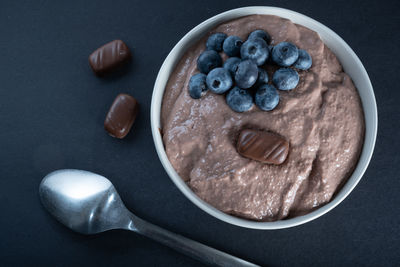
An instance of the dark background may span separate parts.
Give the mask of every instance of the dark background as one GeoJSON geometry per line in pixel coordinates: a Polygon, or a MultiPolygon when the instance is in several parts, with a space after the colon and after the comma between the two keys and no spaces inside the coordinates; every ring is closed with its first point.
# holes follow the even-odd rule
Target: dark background
{"type": "Polygon", "coordinates": [[[94,236],[83,236],[72,232],[55,221],[41,206],[37,192],[40,181],[48,172],[62,168],[73,168],[89,170],[106,176],[114,183],[126,205],[138,215],[161,226],[191,238],[262,265],[283,266],[318,265],[331,266],[350,265],[389,266],[399,263],[400,238],[399,229],[400,150],[398,138],[400,89],[399,84],[400,36],[399,1],[215,1],[96,1],[81,1],[0,1],[0,266],[34,265],[71,266],[202,266],[195,261],[134,233],[114,231],[94,236]],[[285,7],[312,17],[338,33],[353,49],[360,58],[369,74],[376,94],[379,116],[379,131],[374,155],[367,171],[359,184],[346,200],[331,212],[312,222],[290,229],[271,231],[250,230],[230,225],[212,217],[193,205],[173,184],[161,166],[154,148],[150,128],[150,104],[153,85],[158,71],[167,54],[186,32],[209,17],[233,8],[251,5],[267,5],[285,7]],[[133,52],[133,63],[123,71],[110,77],[101,79],[94,76],[87,62],[88,55],[100,45],[117,38],[124,40],[133,52]],[[132,94],[141,104],[141,113],[128,137],[122,141],[112,138],[102,129],[105,115],[115,96],[121,92],[132,94]]]}

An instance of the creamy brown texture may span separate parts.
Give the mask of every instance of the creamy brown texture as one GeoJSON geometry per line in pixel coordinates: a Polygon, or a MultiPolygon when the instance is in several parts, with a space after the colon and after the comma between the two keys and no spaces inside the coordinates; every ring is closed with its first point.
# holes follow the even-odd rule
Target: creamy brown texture
{"type": "MultiPolygon", "coordinates": [[[[236,113],[227,106],[224,96],[208,92],[205,97],[195,100],[190,97],[187,90],[190,77],[197,72],[196,59],[205,48],[206,36],[189,49],[177,65],[168,82],[163,99],[161,119],[164,134],[163,139],[167,155],[171,163],[180,176],[199,197],[222,211],[242,217],[255,220],[272,221],[307,213],[329,202],[334,194],[348,178],[357,163],[364,140],[364,117],[358,93],[349,76],[343,72],[342,68],[336,57],[323,43],[317,33],[281,17],[262,15],[253,15],[234,20],[220,25],[211,32],[223,32],[229,35],[236,35],[245,40],[250,32],[256,29],[264,29],[272,36],[272,45],[284,41],[292,42],[312,55],[313,65],[309,71],[299,71],[300,81],[297,87],[290,91],[279,91],[281,101],[275,110],[268,112],[262,111],[255,106],[250,111],[243,113],[236,113]],[[235,146],[240,130],[250,128],[274,132],[287,138],[291,144],[288,157],[282,165],[271,165],[248,159],[239,155],[235,146]]],[[[270,79],[274,67],[267,67],[270,79]]]]}

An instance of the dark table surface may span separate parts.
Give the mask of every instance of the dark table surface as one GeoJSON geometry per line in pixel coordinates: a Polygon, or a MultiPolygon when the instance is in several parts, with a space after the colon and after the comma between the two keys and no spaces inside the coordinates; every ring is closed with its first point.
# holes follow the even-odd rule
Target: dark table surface
{"type": "Polygon", "coordinates": [[[98,1],[84,1],[0,1],[0,264],[5,266],[35,265],[68,266],[202,266],[195,261],[134,233],[115,231],[93,236],[83,236],[72,232],[55,221],[41,206],[37,193],[40,180],[51,171],[63,168],[73,168],[89,170],[106,176],[113,182],[128,207],[143,218],[191,238],[262,265],[282,266],[307,265],[339,266],[344,265],[390,266],[400,262],[399,226],[400,152],[398,126],[400,121],[399,58],[400,6],[398,1],[204,1],[98,1]],[[153,85],[159,68],[169,52],[185,33],[204,20],[223,11],[247,5],[264,5],[279,6],[294,10],[314,18],[338,33],[353,49],[360,58],[369,74],[376,94],[379,116],[379,133],[373,158],[361,182],[345,201],[332,211],[318,219],[307,224],[289,229],[273,231],[250,230],[230,225],[212,217],[193,205],[173,184],[160,164],[154,148],[150,128],[149,112],[153,85]],[[134,59],[130,66],[118,74],[102,79],[95,77],[88,65],[87,57],[97,47],[116,38],[124,40],[132,50],[134,59]],[[123,140],[112,139],[102,128],[105,115],[115,96],[123,91],[136,97],[141,104],[141,113],[129,136],[123,140]]]}

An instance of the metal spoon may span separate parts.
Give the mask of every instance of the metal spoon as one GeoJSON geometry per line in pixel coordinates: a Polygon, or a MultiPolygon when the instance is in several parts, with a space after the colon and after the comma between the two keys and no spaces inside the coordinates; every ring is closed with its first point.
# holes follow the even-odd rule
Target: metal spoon
{"type": "Polygon", "coordinates": [[[58,221],[75,231],[84,234],[93,234],[102,232],[113,229],[123,229],[132,231],[148,237],[207,264],[221,266],[258,266],[251,263],[184,237],[161,228],[145,221],[139,218],[127,210],[116,190],[110,181],[105,177],[86,171],[80,170],[66,169],[53,172],[44,177],[39,187],[39,194],[43,205],[58,221]]]}

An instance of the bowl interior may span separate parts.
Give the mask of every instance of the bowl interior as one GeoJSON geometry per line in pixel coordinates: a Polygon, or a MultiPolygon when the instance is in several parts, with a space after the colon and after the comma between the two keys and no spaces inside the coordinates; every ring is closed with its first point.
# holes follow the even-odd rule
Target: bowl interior
{"type": "Polygon", "coordinates": [[[153,91],[151,107],[151,124],[153,137],[158,155],[165,169],[172,180],[181,191],[196,205],[211,215],[224,221],[239,226],[257,229],[277,229],[290,227],[302,224],[321,216],[336,206],[350,193],[360,180],[368,165],[372,155],[375,143],[377,131],[377,110],[375,98],[372,86],[367,73],[360,60],[348,45],[334,32],[320,23],[306,16],[296,12],[281,8],[260,6],[261,7],[246,7],[228,11],[215,16],[198,25],[183,37],[172,50],[165,60],[158,74],[153,91]],[[302,216],[273,222],[257,222],[239,218],[223,213],[202,200],[183,182],[170,163],[167,157],[159,129],[161,128],[160,119],[161,106],[164,91],[170,75],[187,49],[213,28],[222,23],[233,19],[254,14],[275,15],[289,19],[293,22],[304,26],[318,33],[323,41],[339,59],[345,71],[352,79],[359,93],[364,111],[366,127],[364,144],[359,161],[352,175],[332,201],[312,212],[302,216]]]}

